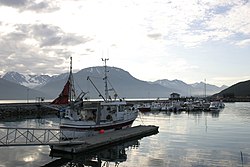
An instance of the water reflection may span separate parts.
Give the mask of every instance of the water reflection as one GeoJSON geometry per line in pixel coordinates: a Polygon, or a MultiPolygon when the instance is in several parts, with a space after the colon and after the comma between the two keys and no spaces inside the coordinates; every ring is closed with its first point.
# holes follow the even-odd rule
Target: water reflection
{"type": "Polygon", "coordinates": [[[139,143],[138,139],[133,141],[126,142],[118,145],[114,145],[107,148],[100,149],[93,151],[75,154],[52,151],[50,152],[50,156],[54,158],[61,158],[56,160],[45,165],[47,167],[65,167],[80,166],[99,167],[103,167],[112,165],[117,166],[121,163],[126,161],[127,160],[127,156],[126,152],[131,149],[136,149],[139,147],[139,143]]]}
{"type": "Polygon", "coordinates": [[[211,113],[212,117],[217,118],[219,117],[220,112],[218,111],[212,111],[211,113]]]}
{"type": "Polygon", "coordinates": [[[0,158],[0,166],[12,167],[23,166],[21,167],[28,166],[26,167],[33,166],[41,166],[41,164],[43,164],[47,163],[51,161],[51,159],[48,155],[49,150],[50,150],[48,146],[30,146],[28,147],[22,146],[18,147],[1,147],[0,150],[1,151],[0,158]]]}
{"type": "MultiPolygon", "coordinates": [[[[249,120],[250,116],[250,103],[244,104],[239,103],[233,104],[226,104],[226,108],[218,112],[206,112],[202,111],[188,112],[183,111],[178,113],[168,112],[161,112],[154,114],[147,113],[147,115],[142,114],[143,124],[153,124],[160,127],[159,130],[160,131],[159,135],[144,139],[141,143],[140,149],[142,153],[133,155],[141,155],[137,159],[142,160],[141,166],[183,166],[187,167],[210,166],[234,167],[235,166],[250,166],[250,136],[249,132],[250,122],[249,120]],[[150,145],[150,150],[146,147],[150,145]],[[241,158],[241,150],[243,154],[241,158]]],[[[137,124],[141,123],[138,120],[137,124]]]]}

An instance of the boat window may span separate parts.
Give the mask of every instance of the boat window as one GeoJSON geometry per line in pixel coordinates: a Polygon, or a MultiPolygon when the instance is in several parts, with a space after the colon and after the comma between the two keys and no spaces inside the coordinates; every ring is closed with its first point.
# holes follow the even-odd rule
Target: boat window
{"type": "Polygon", "coordinates": [[[122,111],[126,110],[125,106],[117,106],[119,107],[118,110],[118,111],[122,111]]]}
{"type": "Polygon", "coordinates": [[[113,121],[113,119],[111,115],[107,115],[106,118],[108,121],[113,121]]]}

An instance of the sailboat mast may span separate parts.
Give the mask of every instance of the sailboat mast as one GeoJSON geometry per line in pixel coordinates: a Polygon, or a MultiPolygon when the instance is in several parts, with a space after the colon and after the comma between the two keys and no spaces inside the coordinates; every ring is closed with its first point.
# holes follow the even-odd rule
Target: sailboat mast
{"type": "Polygon", "coordinates": [[[75,97],[74,92],[74,83],[72,82],[74,82],[73,78],[72,69],[72,57],[70,57],[70,70],[69,79],[70,83],[69,88],[69,99],[71,103],[74,99],[74,95],[75,97]]]}
{"type": "Polygon", "coordinates": [[[108,73],[106,62],[110,59],[105,58],[104,60],[102,57],[102,61],[104,61],[104,71],[105,77],[104,75],[105,89],[105,97],[107,101],[109,97],[108,89],[107,76],[107,71],[108,73]]]}

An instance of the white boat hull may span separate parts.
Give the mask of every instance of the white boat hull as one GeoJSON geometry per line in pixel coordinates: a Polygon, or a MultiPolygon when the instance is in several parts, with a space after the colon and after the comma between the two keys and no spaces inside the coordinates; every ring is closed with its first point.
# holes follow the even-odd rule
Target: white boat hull
{"type": "Polygon", "coordinates": [[[61,123],[60,128],[62,132],[61,137],[62,140],[67,140],[75,138],[82,138],[95,135],[99,133],[103,133],[112,131],[117,130],[124,129],[132,126],[133,122],[135,119],[136,118],[124,121],[110,122],[102,123],[99,125],[93,124],[95,123],[91,121],[87,122],[80,121],[76,121],[73,123],[72,121],[61,123]]]}
{"type": "Polygon", "coordinates": [[[220,101],[219,102],[217,101],[215,102],[211,102],[210,106],[209,107],[210,111],[219,111],[225,107],[224,103],[220,101]]]}

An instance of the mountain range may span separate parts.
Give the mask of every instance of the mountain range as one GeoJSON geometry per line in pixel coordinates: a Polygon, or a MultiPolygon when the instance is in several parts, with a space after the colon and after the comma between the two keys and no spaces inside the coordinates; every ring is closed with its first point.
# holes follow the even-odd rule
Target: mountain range
{"type": "Polygon", "coordinates": [[[0,99],[3,100],[8,100],[12,99],[15,100],[34,99],[38,97],[46,97],[47,95],[42,92],[41,92],[37,90],[31,89],[22,85],[14,83],[14,82],[9,81],[2,78],[0,78],[0,99]]]}
{"type": "MultiPolygon", "coordinates": [[[[214,85],[206,84],[202,82],[192,84],[188,84],[180,80],[158,80],[154,82],[149,82],[140,80],[135,78],[128,72],[122,69],[115,67],[108,67],[108,73],[109,83],[115,90],[118,95],[121,95],[120,98],[146,98],[169,97],[171,93],[175,92],[181,94],[181,96],[198,96],[211,95],[219,92],[226,88],[226,86],[218,87],[214,85]]],[[[69,75],[68,73],[65,73],[58,75],[51,76],[47,75],[24,75],[17,72],[8,72],[2,76],[0,84],[0,99],[27,99],[27,93],[29,98],[33,99],[37,97],[44,97],[47,99],[52,99],[58,96],[67,80],[69,75]]],[[[89,92],[86,97],[91,98],[98,98],[99,96],[98,92],[94,88],[90,81],[87,80],[88,75],[91,80],[100,91],[100,92],[104,92],[104,83],[103,79],[104,73],[104,67],[100,66],[96,67],[91,67],[83,69],[73,74],[74,78],[76,92],[79,93],[83,91],[85,92],[89,92]]]]}

